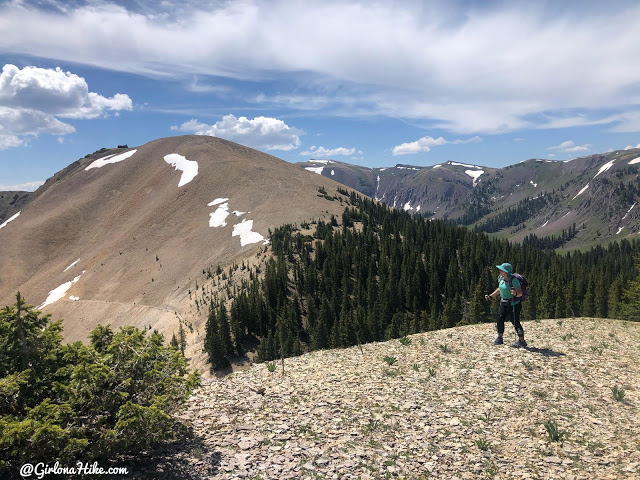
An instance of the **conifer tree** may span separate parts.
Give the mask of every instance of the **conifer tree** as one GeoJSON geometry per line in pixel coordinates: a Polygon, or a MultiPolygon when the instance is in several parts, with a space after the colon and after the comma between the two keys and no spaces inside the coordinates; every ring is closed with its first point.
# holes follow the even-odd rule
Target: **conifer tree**
{"type": "Polygon", "coordinates": [[[220,336],[220,340],[224,354],[227,356],[232,356],[234,353],[233,343],[231,337],[231,333],[228,314],[225,304],[222,302],[219,308],[218,320],[220,336]]]}
{"type": "Polygon", "coordinates": [[[484,286],[482,280],[478,280],[474,289],[472,297],[469,303],[469,323],[475,324],[485,322],[489,320],[489,305],[484,296],[487,290],[484,286]]]}
{"type": "Polygon", "coordinates": [[[211,371],[225,367],[229,365],[228,359],[226,358],[224,346],[221,341],[220,330],[218,319],[218,313],[216,308],[212,302],[210,305],[209,313],[206,325],[205,342],[204,348],[208,355],[208,360],[211,366],[211,371]]]}
{"type": "Polygon", "coordinates": [[[609,288],[608,297],[609,313],[609,317],[618,319],[622,318],[623,302],[624,298],[623,281],[623,277],[620,273],[616,278],[609,288]]]}
{"type": "Polygon", "coordinates": [[[620,307],[622,316],[625,320],[636,321],[640,321],[640,254],[635,255],[635,263],[636,279],[627,281],[627,286],[624,290],[623,297],[623,303],[620,307]]]}
{"type": "Polygon", "coordinates": [[[185,350],[187,341],[186,339],[186,335],[182,324],[182,320],[179,323],[179,347],[182,354],[184,355],[185,350]]]}

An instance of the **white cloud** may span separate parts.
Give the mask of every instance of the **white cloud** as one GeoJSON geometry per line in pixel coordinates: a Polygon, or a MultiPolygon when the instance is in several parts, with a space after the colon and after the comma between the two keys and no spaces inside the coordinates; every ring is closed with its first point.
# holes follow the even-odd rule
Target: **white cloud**
{"type": "Polygon", "coordinates": [[[559,8],[552,2],[538,2],[523,9],[524,2],[497,2],[490,8],[468,8],[461,12],[461,2],[426,2],[417,9],[414,2],[293,2],[282,0],[268,2],[246,1],[238,2],[186,2],[184,6],[160,1],[157,7],[139,7],[151,2],[128,2],[132,9],[106,1],[73,3],[63,9],[42,8],[26,2],[4,2],[0,7],[0,51],[20,55],[33,55],[144,75],[185,79],[210,75],[254,81],[285,77],[297,87],[308,87],[308,93],[294,87],[295,97],[278,96],[272,100],[296,109],[327,109],[340,103],[340,113],[351,115],[370,113],[429,120],[439,127],[461,134],[506,132],[529,127],[562,128],[585,123],[610,123],[615,131],[640,131],[640,120],[635,113],[621,114],[640,104],[640,72],[632,59],[640,58],[637,26],[640,22],[640,6],[634,1],[611,9],[591,1],[579,9],[559,8]],[[308,86],[309,74],[341,87],[353,87],[350,94],[335,100],[320,87],[308,86]],[[584,115],[561,116],[560,112],[588,112],[584,115]],[[592,114],[608,108],[607,115],[592,114]]]}
{"type": "Polygon", "coordinates": [[[427,136],[419,139],[413,142],[404,143],[393,147],[392,152],[393,156],[413,154],[430,151],[430,147],[448,144],[459,144],[478,143],[483,140],[477,136],[465,140],[457,139],[453,141],[447,141],[442,136],[434,139],[433,137],[427,136]]]}
{"type": "Polygon", "coordinates": [[[319,147],[311,146],[309,150],[301,152],[300,155],[306,156],[323,157],[331,157],[339,155],[348,156],[353,155],[357,153],[361,155],[363,152],[360,150],[358,150],[354,147],[351,148],[341,147],[330,149],[320,146],[319,147]]]}
{"type": "Polygon", "coordinates": [[[548,147],[549,150],[557,150],[561,152],[565,152],[569,153],[574,152],[589,151],[591,146],[590,144],[579,145],[575,145],[574,141],[569,140],[555,146],[548,147]]]}
{"type": "Polygon", "coordinates": [[[624,148],[624,150],[628,150],[636,148],[640,148],[640,142],[639,144],[634,147],[635,146],[629,145],[624,148]]]}
{"type": "Polygon", "coordinates": [[[202,123],[195,119],[190,120],[179,126],[172,126],[171,130],[219,137],[251,147],[260,149],[288,151],[300,147],[300,135],[304,134],[303,130],[288,126],[285,122],[279,119],[261,116],[250,119],[243,117],[236,118],[233,114],[223,116],[221,120],[212,125],[202,123]]]}
{"type": "Polygon", "coordinates": [[[35,191],[37,188],[45,183],[44,181],[34,181],[20,184],[10,185],[0,185],[0,191],[35,191]]]}
{"type": "Polygon", "coordinates": [[[58,119],[61,118],[94,118],[108,111],[129,110],[133,107],[131,100],[127,95],[117,94],[110,99],[89,91],[86,81],[82,78],[69,72],[64,72],[58,68],[54,70],[27,66],[22,69],[10,64],[5,64],[0,75],[0,148],[7,148],[22,145],[25,141],[19,137],[36,136],[42,133],[62,136],[76,131],[73,126],[58,119]]]}
{"type": "Polygon", "coordinates": [[[88,85],[84,79],[70,72],[64,72],[59,67],[54,70],[28,66],[20,69],[14,65],[6,64],[3,68],[0,77],[0,105],[16,108],[38,111],[58,117],[65,118],[94,118],[101,115],[106,110],[131,110],[132,106],[131,100],[127,95],[117,94],[110,99],[93,92],[89,92],[88,85]]]}
{"type": "MultiPolygon", "coordinates": [[[[21,145],[24,143],[21,139],[14,135],[0,135],[0,150],[4,150],[10,148],[16,147],[21,145]]],[[[3,117],[0,111],[0,119],[3,117]]],[[[2,126],[0,126],[0,131],[2,130],[2,126]]]]}

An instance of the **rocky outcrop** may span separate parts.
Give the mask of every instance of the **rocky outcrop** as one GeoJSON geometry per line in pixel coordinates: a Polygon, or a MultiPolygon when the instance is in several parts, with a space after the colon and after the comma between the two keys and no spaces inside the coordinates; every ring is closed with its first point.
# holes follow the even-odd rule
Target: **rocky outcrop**
{"type": "Polygon", "coordinates": [[[193,395],[184,417],[192,425],[200,446],[170,455],[162,465],[164,473],[179,468],[181,475],[202,478],[471,478],[630,479],[640,476],[640,400],[637,380],[640,376],[640,324],[619,321],[581,318],[525,323],[529,349],[493,345],[493,325],[484,324],[413,335],[407,345],[397,340],[341,350],[320,351],[284,360],[284,375],[279,361],[272,372],[265,363],[222,378],[209,380],[193,395]],[[556,427],[557,441],[550,437],[556,427]]]}

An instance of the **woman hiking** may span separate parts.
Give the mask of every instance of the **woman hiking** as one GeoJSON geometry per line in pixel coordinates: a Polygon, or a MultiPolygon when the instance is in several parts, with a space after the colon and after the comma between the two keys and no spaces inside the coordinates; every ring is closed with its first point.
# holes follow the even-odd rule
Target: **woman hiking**
{"type": "Polygon", "coordinates": [[[513,276],[513,269],[511,264],[507,263],[495,266],[499,269],[498,286],[491,294],[485,296],[485,300],[489,300],[499,294],[501,299],[497,317],[496,329],[498,335],[493,344],[499,345],[503,344],[503,337],[505,326],[505,318],[509,316],[518,336],[518,340],[511,345],[514,347],[526,347],[527,344],[524,338],[524,331],[520,322],[520,314],[522,307],[519,297],[522,297],[522,290],[519,280],[513,276]]]}

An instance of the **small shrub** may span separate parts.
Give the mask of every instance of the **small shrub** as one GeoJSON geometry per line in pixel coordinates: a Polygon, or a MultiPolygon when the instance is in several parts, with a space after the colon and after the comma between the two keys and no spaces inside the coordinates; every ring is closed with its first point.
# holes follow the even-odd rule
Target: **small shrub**
{"type": "Polygon", "coordinates": [[[370,419],[364,429],[365,433],[371,433],[380,429],[382,425],[381,424],[378,420],[376,420],[370,419]]]}
{"type": "Polygon", "coordinates": [[[269,372],[273,372],[275,371],[277,367],[275,362],[268,362],[267,364],[267,368],[269,372]]]}
{"type": "Polygon", "coordinates": [[[566,436],[566,432],[560,430],[556,422],[551,420],[549,420],[544,423],[544,426],[548,434],[550,441],[555,442],[562,442],[566,436]]]}
{"type": "Polygon", "coordinates": [[[397,358],[392,356],[386,356],[382,359],[390,366],[394,365],[397,362],[397,358]]]}
{"type": "Polygon", "coordinates": [[[412,368],[413,368],[414,371],[419,372],[419,365],[416,363],[414,363],[412,368]]]}
{"type": "Polygon", "coordinates": [[[383,372],[383,375],[386,377],[395,377],[399,375],[399,371],[397,370],[391,369],[387,369],[385,368],[383,372]]]}
{"type": "Polygon", "coordinates": [[[621,402],[623,401],[626,394],[625,390],[622,388],[618,388],[618,386],[615,386],[611,389],[614,400],[621,402]]]}
{"type": "Polygon", "coordinates": [[[436,375],[436,369],[432,367],[430,367],[429,370],[429,376],[431,377],[435,377],[436,375]]]}
{"type": "Polygon", "coordinates": [[[606,446],[604,444],[598,441],[596,442],[587,442],[587,447],[590,452],[593,453],[598,449],[602,449],[606,446]]]}
{"type": "Polygon", "coordinates": [[[525,368],[529,371],[533,370],[533,365],[530,361],[524,360],[523,359],[522,363],[525,368]]]}
{"type": "Polygon", "coordinates": [[[405,336],[404,336],[400,338],[399,339],[400,343],[405,346],[409,345],[411,344],[411,340],[409,337],[405,336]]]}
{"type": "Polygon", "coordinates": [[[447,344],[440,344],[439,346],[440,350],[444,353],[450,353],[451,350],[450,349],[447,344]]]}
{"type": "Polygon", "coordinates": [[[491,446],[490,442],[486,440],[486,438],[482,437],[484,438],[479,439],[475,442],[477,447],[481,450],[484,451],[488,451],[491,447],[491,446]]]}

